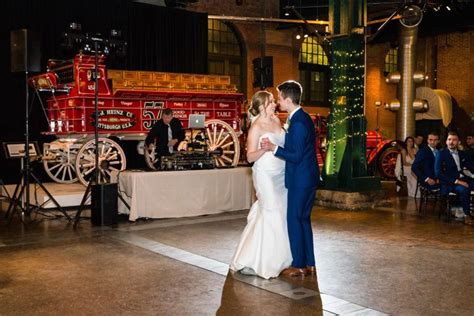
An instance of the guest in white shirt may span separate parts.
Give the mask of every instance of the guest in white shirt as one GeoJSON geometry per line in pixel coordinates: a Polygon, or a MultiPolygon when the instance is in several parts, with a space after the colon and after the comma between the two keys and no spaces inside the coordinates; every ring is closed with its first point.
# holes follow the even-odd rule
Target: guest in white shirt
{"type": "Polygon", "coordinates": [[[468,169],[470,172],[474,172],[472,164],[468,162],[466,153],[458,150],[459,138],[456,132],[449,132],[446,142],[447,147],[442,150],[436,155],[435,164],[435,175],[439,178],[441,186],[441,194],[446,196],[451,192],[455,192],[463,209],[465,215],[464,220],[464,224],[474,225],[474,220],[470,214],[470,191],[474,189],[474,179],[464,176],[464,169],[468,169]]]}

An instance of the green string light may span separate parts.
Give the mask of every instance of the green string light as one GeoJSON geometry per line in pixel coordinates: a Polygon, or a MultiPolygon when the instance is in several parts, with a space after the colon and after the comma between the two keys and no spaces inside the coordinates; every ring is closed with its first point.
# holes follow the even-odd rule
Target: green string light
{"type": "Polygon", "coordinates": [[[331,54],[332,59],[330,65],[331,76],[330,77],[330,90],[329,90],[331,110],[328,120],[328,136],[327,140],[328,156],[326,173],[329,174],[337,173],[339,168],[346,145],[348,141],[353,141],[360,142],[359,139],[363,139],[367,137],[365,130],[360,128],[365,121],[364,108],[364,92],[365,68],[363,42],[358,39],[343,39],[330,42],[331,54]]]}

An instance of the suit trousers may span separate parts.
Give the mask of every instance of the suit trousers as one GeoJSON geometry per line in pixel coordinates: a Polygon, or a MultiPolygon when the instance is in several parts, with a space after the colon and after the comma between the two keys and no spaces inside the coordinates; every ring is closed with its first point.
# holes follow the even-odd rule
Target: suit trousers
{"type": "Polygon", "coordinates": [[[448,192],[454,192],[457,194],[459,202],[461,205],[465,214],[466,215],[470,215],[470,194],[471,190],[474,190],[474,179],[463,178],[465,179],[461,179],[465,181],[469,184],[469,188],[456,184],[451,187],[448,192]]]}
{"type": "Polygon", "coordinates": [[[287,217],[290,246],[293,258],[292,266],[298,268],[303,268],[306,266],[315,266],[315,261],[313,243],[313,235],[311,223],[311,213],[314,203],[316,191],[315,187],[311,188],[288,188],[288,206],[287,217]]]}

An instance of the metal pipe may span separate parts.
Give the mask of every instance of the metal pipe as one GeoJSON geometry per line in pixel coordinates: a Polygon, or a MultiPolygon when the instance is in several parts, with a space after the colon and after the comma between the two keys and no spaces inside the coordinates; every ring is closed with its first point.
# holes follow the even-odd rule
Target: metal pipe
{"type": "MultiPolygon", "coordinates": [[[[319,20],[309,20],[305,21],[298,19],[290,19],[272,18],[250,17],[235,16],[217,15],[208,15],[208,18],[211,19],[229,21],[235,21],[258,22],[269,22],[278,23],[301,24],[324,25],[329,25],[329,21],[319,20]]],[[[379,24],[384,22],[388,19],[384,18],[382,19],[373,20],[367,22],[367,25],[379,24]]],[[[397,20],[401,18],[401,16],[397,14],[390,20],[397,20]]]]}
{"type": "Polygon", "coordinates": [[[257,17],[248,17],[236,16],[214,15],[208,15],[208,19],[222,20],[231,21],[235,21],[258,22],[266,22],[283,23],[302,24],[325,25],[329,25],[329,21],[317,20],[307,20],[306,22],[302,20],[292,19],[269,18],[257,17]]]}
{"type": "Polygon", "coordinates": [[[398,87],[398,97],[400,101],[400,108],[397,114],[397,129],[396,131],[397,139],[403,140],[408,136],[415,136],[415,113],[413,107],[413,103],[415,95],[415,84],[413,78],[415,68],[416,54],[416,47],[418,27],[412,27],[410,28],[400,25],[399,50],[398,61],[401,78],[398,87]]]}

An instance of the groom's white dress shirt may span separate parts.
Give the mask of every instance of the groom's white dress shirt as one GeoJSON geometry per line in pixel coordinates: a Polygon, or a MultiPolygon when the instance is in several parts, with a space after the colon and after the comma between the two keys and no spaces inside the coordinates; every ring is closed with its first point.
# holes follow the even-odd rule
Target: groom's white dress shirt
{"type": "Polygon", "coordinates": [[[290,113],[288,117],[288,118],[290,121],[292,117],[295,113],[297,111],[302,108],[300,107],[302,106],[298,106],[291,112],[290,113]]]}
{"type": "MultiPolygon", "coordinates": [[[[297,106],[294,110],[289,113],[287,120],[287,122],[291,121],[292,116],[299,110],[301,109],[301,106],[297,106]]],[[[278,146],[277,145],[273,151],[273,154],[277,154],[276,153],[278,149],[278,146]]]]}
{"type": "MultiPolygon", "coordinates": [[[[172,139],[172,130],[170,124],[168,124],[168,144],[172,139]]],[[[170,154],[171,152],[171,155],[174,151],[174,150],[173,146],[168,146],[170,154]]]]}

